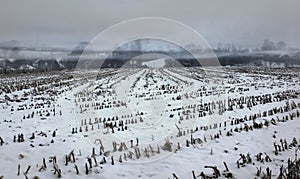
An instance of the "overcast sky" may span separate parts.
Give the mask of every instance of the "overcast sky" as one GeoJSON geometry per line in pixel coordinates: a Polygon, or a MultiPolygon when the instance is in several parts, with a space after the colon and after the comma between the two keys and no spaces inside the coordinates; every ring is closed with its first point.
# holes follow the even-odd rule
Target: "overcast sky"
{"type": "Polygon", "coordinates": [[[208,0],[193,0],[189,1],[185,0],[178,1],[174,0],[110,0],[105,1],[99,0],[13,0],[1,0],[0,11],[0,41],[17,40],[30,44],[48,44],[52,46],[73,46],[79,42],[84,40],[88,41],[94,38],[98,33],[111,26],[122,21],[134,18],[151,16],[169,18],[179,21],[188,25],[198,31],[213,47],[219,42],[233,43],[238,45],[251,47],[260,46],[264,38],[267,38],[275,41],[284,40],[289,46],[300,47],[300,1],[296,0],[208,0]]]}

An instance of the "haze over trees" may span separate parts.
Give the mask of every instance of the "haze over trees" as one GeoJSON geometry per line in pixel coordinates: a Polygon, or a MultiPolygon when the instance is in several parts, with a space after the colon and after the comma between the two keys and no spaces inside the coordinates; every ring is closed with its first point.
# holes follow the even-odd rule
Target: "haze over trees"
{"type": "Polygon", "coordinates": [[[261,47],[262,52],[263,51],[274,50],[283,50],[287,49],[287,46],[285,42],[281,41],[280,41],[276,43],[268,39],[265,39],[261,47]]]}

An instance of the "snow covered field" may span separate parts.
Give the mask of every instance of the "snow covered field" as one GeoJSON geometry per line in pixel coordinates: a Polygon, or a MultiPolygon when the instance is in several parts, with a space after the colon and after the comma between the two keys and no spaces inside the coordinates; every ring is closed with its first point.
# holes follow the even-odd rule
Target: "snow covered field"
{"type": "Polygon", "coordinates": [[[0,97],[0,178],[81,178],[207,178],[211,177],[228,178],[276,178],[280,175],[286,175],[293,172],[286,170],[289,159],[294,162],[296,150],[299,146],[300,114],[300,87],[299,68],[270,68],[230,67],[202,68],[143,68],[103,69],[99,71],[68,71],[48,73],[39,73],[5,76],[1,76],[0,97]]]}

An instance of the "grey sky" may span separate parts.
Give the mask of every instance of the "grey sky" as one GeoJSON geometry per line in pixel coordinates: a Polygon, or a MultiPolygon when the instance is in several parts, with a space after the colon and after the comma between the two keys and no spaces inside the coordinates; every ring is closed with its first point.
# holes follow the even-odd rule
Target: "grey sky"
{"type": "Polygon", "coordinates": [[[295,0],[204,0],[177,1],[173,0],[116,0],[112,1],[92,0],[28,0],[24,1],[10,0],[1,0],[0,11],[0,41],[17,40],[33,44],[45,44],[61,46],[64,45],[73,46],[80,41],[85,40],[90,40],[103,30],[121,21],[141,17],[150,16],[170,18],[184,23],[190,26],[199,32],[210,44],[214,46],[219,42],[224,42],[233,43],[242,46],[260,46],[264,38],[268,38],[275,41],[281,40],[286,41],[289,46],[300,47],[300,9],[300,1],[295,0]]]}

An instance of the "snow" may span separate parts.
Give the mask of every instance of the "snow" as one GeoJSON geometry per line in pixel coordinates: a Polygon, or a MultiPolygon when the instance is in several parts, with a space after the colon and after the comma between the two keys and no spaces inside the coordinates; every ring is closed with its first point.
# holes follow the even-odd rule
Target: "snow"
{"type": "Polygon", "coordinates": [[[31,70],[36,69],[36,68],[30,65],[23,65],[18,68],[20,69],[27,69],[31,70]]]}
{"type": "MultiPolygon", "coordinates": [[[[5,142],[0,148],[0,176],[7,178],[23,178],[27,167],[31,166],[27,176],[32,179],[35,175],[41,178],[56,178],[50,156],[57,156],[57,165],[61,170],[62,178],[173,178],[173,173],[180,178],[192,178],[192,171],[199,175],[202,171],[206,174],[211,174],[212,170],[204,166],[217,166],[221,173],[225,170],[223,162],[227,163],[229,170],[235,178],[254,178],[256,173],[256,167],[262,167],[263,171],[268,167],[272,170],[272,175],[278,176],[281,164],[287,165],[287,158],[294,158],[295,147],[275,155],[273,146],[274,142],[280,143],[280,139],[286,139],[289,144],[295,136],[299,142],[300,118],[296,117],[285,121],[283,117],[299,110],[300,105],[285,112],[258,118],[254,121],[258,123],[275,119],[277,125],[264,126],[260,129],[245,131],[233,131],[242,127],[253,125],[253,121],[249,120],[236,124],[230,125],[231,121],[267,111],[276,107],[284,107],[293,103],[300,104],[299,87],[300,83],[298,69],[234,67],[212,68],[146,68],[103,69],[99,72],[95,71],[77,71],[49,73],[25,74],[21,76],[6,76],[1,77],[0,100],[6,103],[0,103],[1,114],[0,119],[0,136],[5,142]],[[197,106],[194,111],[192,106],[212,102],[223,103],[228,110],[228,99],[272,94],[273,102],[264,104],[259,103],[249,109],[245,103],[242,109],[235,104],[232,111],[227,110],[220,113],[218,105],[204,116],[200,117],[197,106]],[[114,132],[108,128],[104,128],[103,122],[95,122],[95,118],[112,122],[114,116],[118,116],[118,121],[131,121],[127,130],[122,131],[120,127],[114,128],[114,132]],[[236,161],[240,159],[240,154],[249,153],[253,161],[241,168],[237,168],[236,161]],[[93,146],[96,150],[97,166],[92,158],[93,166],[86,176],[84,167],[92,153],[93,146]],[[275,101],[276,94],[280,92],[287,92],[292,94],[291,90],[295,90],[296,97],[289,96],[287,100],[275,101]],[[268,154],[273,162],[256,162],[255,155],[260,152],[268,154]],[[96,139],[100,139],[104,147],[104,151],[109,153],[105,164],[99,164],[104,157],[100,153],[100,145],[96,139]],[[187,146],[185,141],[191,139],[191,129],[193,129],[192,137],[208,141],[187,146]],[[112,141],[117,142],[119,148],[122,141],[129,149],[120,151],[113,151],[112,141]],[[76,162],[70,162],[66,166],[65,157],[74,149],[76,162]],[[24,134],[25,142],[13,142],[13,135],[24,134]],[[171,152],[162,149],[166,142],[170,140],[172,148],[171,152]],[[128,155],[130,151],[134,153],[132,159],[125,160],[124,154],[128,155]],[[41,170],[43,158],[45,158],[47,166],[46,170],[41,170]],[[149,151],[151,146],[155,152],[149,152],[149,158],[144,151],[146,147],[149,151]],[[136,146],[136,138],[139,138],[139,145],[131,148],[131,139],[136,146]],[[139,159],[134,152],[138,148],[142,151],[139,159]],[[186,133],[180,137],[177,127],[186,133]],[[21,166],[21,174],[17,175],[18,164],[21,166]],[[17,88],[21,84],[27,84],[27,88],[17,88]],[[220,138],[210,138],[221,132],[220,138]],[[79,175],[76,174],[75,165],[79,167],[79,175]],[[76,127],[78,131],[72,134],[72,128],[76,127]],[[114,156],[114,165],[111,164],[111,156],[114,156]],[[208,130],[200,129],[201,126],[207,126],[208,130]],[[232,136],[225,136],[232,129],[232,136]],[[36,139],[29,139],[34,132],[36,139]],[[48,137],[40,135],[42,130],[48,137]],[[11,101],[5,100],[5,96],[10,97],[11,101]],[[121,154],[123,163],[118,162],[121,154]],[[51,136],[55,130],[57,136],[51,136]],[[34,84],[41,86],[37,89],[34,84]],[[102,77],[96,79],[97,74],[102,77]],[[159,154],[157,150],[158,145],[160,149],[159,154]],[[83,132],[79,132],[81,126],[83,132]]],[[[146,64],[155,67],[163,59],[159,59],[146,64]]],[[[269,63],[269,67],[275,67],[269,63]]],[[[225,178],[223,174],[220,178],[225,178]]]]}
{"type": "Polygon", "coordinates": [[[165,63],[165,59],[164,58],[160,58],[158,59],[153,60],[146,62],[142,62],[142,65],[145,65],[149,67],[156,68],[160,68],[164,67],[165,63]]]}

